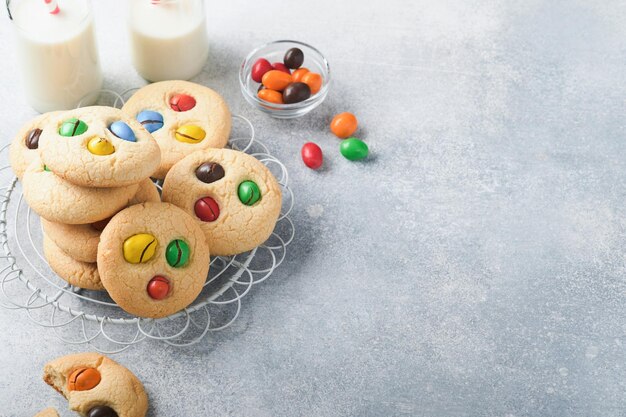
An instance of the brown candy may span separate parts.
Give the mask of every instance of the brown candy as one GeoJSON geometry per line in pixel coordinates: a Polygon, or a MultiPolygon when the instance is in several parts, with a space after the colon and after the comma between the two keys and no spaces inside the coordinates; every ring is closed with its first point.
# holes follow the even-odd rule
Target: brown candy
{"type": "Polygon", "coordinates": [[[32,130],[31,130],[28,135],[25,142],[27,148],[33,150],[38,148],[38,143],[40,136],[42,132],[42,129],[37,128],[32,130]]]}
{"type": "Polygon", "coordinates": [[[307,99],[311,96],[311,92],[310,87],[306,84],[302,82],[295,82],[288,85],[284,90],[282,96],[285,104],[297,103],[303,101],[307,99]]]}
{"type": "Polygon", "coordinates": [[[100,373],[97,369],[93,368],[83,367],[85,368],[79,368],[73,371],[70,375],[68,379],[68,390],[73,391],[85,391],[90,390],[97,386],[101,382],[101,377],[100,373]]]}
{"type": "Polygon", "coordinates": [[[198,167],[195,172],[197,178],[201,181],[205,183],[212,183],[217,181],[223,178],[225,174],[223,167],[219,164],[210,162],[205,162],[198,167]]]}

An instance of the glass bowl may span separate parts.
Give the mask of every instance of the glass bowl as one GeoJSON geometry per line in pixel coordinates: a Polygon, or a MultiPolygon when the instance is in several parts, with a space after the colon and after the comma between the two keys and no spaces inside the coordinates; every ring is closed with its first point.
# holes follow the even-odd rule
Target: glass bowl
{"type": "Polygon", "coordinates": [[[255,49],[246,57],[241,66],[239,76],[241,90],[246,101],[261,111],[279,119],[291,119],[305,115],[320,105],[325,99],[328,93],[331,82],[330,68],[326,59],[316,48],[301,42],[290,40],[279,40],[261,46],[255,49]],[[292,47],[299,47],[304,52],[304,62],[302,66],[307,68],[312,72],[318,72],[324,80],[322,86],[318,93],[301,102],[289,104],[278,104],[267,102],[258,98],[257,94],[260,84],[251,79],[251,68],[259,58],[266,58],[271,64],[278,62],[282,63],[285,52],[292,47]]]}

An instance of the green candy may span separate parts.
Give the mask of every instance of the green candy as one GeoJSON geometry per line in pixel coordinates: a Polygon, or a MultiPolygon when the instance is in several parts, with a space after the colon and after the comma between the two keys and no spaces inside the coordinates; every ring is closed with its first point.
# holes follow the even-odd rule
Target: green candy
{"type": "Polygon", "coordinates": [[[342,141],[340,145],[340,151],[343,156],[347,159],[353,161],[359,160],[363,159],[367,157],[369,152],[367,144],[359,139],[352,137],[342,141]]]}
{"type": "Polygon", "coordinates": [[[246,205],[250,206],[258,202],[261,198],[261,193],[259,188],[257,184],[252,181],[248,180],[241,183],[238,188],[238,196],[241,202],[246,205]]]}
{"type": "Polygon", "coordinates": [[[81,135],[87,131],[88,127],[86,123],[76,118],[72,118],[63,122],[59,130],[59,134],[62,136],[69,137],[81,135]]]}
{"type": "Polygon", "coordinates": [[[189,259],[190,254],[190,250],[188,244],[184,241],[179,239],[175,239],[169,243],[166,249],[166,259],[168,263],[171,267],[178,268],[182,267],[186,265],[189,259]]]}
{"type": "Polygon", "coordinates": [[[49,168],[48,169],[47,165],[44,164],[43,166],[43,170],[47,172],[51,172],[49,168]]]}

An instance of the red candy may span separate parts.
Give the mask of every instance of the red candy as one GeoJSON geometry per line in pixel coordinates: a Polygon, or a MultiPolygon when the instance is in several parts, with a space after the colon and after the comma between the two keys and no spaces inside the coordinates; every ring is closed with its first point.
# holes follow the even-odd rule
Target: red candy
{"type": "Polygon", "coordinates": [[[186,94],[176,94],[170,98],[170,106],[173,110],[178,112],[182,112],[190,110],[195,107],[196,101],[193,97],[186,94]]]}
{"type": "Polygon", "coordinates": [[[170,286],[169,281],[167,278],[160,276],[156,276],[150,280],[147,287],[147,291],[149,295],[152,299],[159,300],[166,298],[170,290],[170,286]]]}
{"type": "Polygon", "coordinates": [[[288,74],[291,74],[291,72],[287,66],[282,63],[278,62],[272,64],[273,69],[284,72],[288,74]]]}
{"type": "Polygon", "coordinates": [[[204,197],[198,200],[197,200],[194,206],[194,211],[197,217],[201,220],[205,222],[212,222],[218,219],[220,212],[219,206],[213,198],[209,197],[204,197]]]}
{"type": "Polygon", "coordinates": [[[321,148],[316,144],[312,142],[309,142],[304,144],[301,150],[301,155],[302,159],[306,166],[312,169],[317,169],[322,166],[323,162],[323,156],[321,148]]]}
{"type": "Polygon", "coordinates": [[[252,67],[251,72],[251,78],[256,82],[261,82],[264,74],[270,70],[274,69],[270,62],[263,58],[259,58],[252,67]]]}

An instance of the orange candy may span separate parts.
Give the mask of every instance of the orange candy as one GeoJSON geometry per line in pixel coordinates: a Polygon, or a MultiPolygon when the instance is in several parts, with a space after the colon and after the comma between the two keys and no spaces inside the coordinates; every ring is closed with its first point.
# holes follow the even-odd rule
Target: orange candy
{"type": "Polygon", "coordinates": [[[336,115],[331,122],[330,127],[333,134],[340,138],[344,139],[352,136],[357,129],[358,125],[357,119],[353,114],[348,112],[344,112],[336,115]]]}
{"type": "Polygon", "coordinates": [[[308,85],[311,91],[311,95],[317,94],[321,88],[323,80],[320,74],[311,72],[307,72],[302,76],[300,81],[308,85]]]}
{"type": "Polygon", "coordinates": [[[284,104],[282,94],[278,91],[266,88],[264,89],[259,90],[257,94],[259,98],[265,101],[277,104],[284,104]]]}
{"type": "Polygon", "coordinates": [[[291,75],[281,71],[275,70],[271,70],[264,74],[262,78],[262,84],[268,89],[277,91],[281,91],[294,81],[293,80],[291,75]]]}
{"type": "Polygon", "coordinates": [[[309,73],[309,69],[303,67],[296,70],[291,74],[293,79],[293,82],[302,82],[302,77],[307,73],[309,73]]]}
{"type": "Polygon", "coordinates": [[[99,384],[101,380],[101,376],[99,371],[94,368],[79,368],[73,371],[70,375],[68,379],[68,391],[84,391],[91,390],[99,384]]]}

